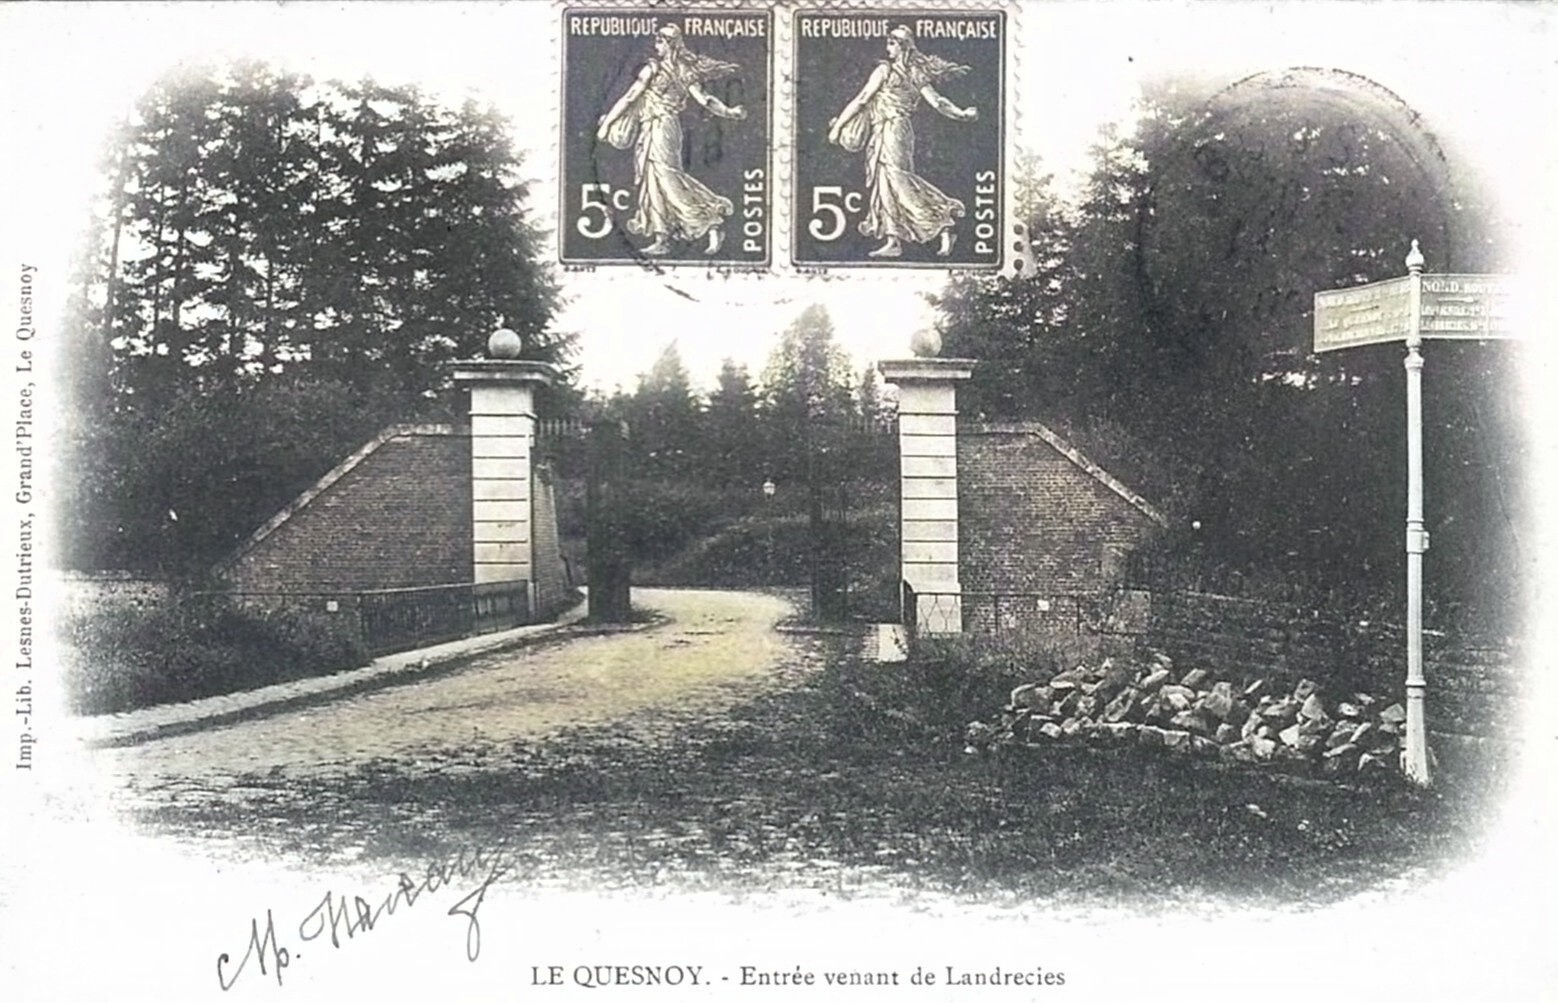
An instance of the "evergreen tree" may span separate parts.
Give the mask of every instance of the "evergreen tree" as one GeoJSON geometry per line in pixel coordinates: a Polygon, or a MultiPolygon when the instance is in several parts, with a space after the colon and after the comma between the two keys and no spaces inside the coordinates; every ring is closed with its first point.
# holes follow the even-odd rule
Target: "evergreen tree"
{"type": "Polygon", "coordinates": [[[439,412],[432,395],[446,384],[442,362],[479,354],[490,331],[502,323],[525,335],[528,356],[566,364],[573,339],[548,327],[557,299],[520,179],[520,161],[497,114],[471,103],[453,110],[430,101],[413,88],[315,82],[250,62],[163,79],[141,100],[115,137],[72,302],[72,344],[84,370],[73,391],[85,403],[68,435],[76,478],[65,533],[76,565],[199,569],[382,425],[439,412]],[[231,455],[192,447],[215,442],[231,455]]]}
{"type": "MultiPolygon", "coordinates": [[[[1362,84],[1348,91],[1307,85],[1301,74],[1212,92],[1191,86],[1150,88],[1131,129],[1101,135],[1088,181],[1073,206],[1040,196],[1033,204],[1051,210],[1034,223],[1035,244],[1052,250],[1037,280],[957,280],[941,297],[947,353],[986,359],[964,399],[986,414],[1034,415],[1057,425],[1177,515],[1189,547],[1191,518],[1201,522],[1202,558],[1274,580],[1383,597],[1398,591],[1404,423],[1399,343],[1316,356],[1311,353],[1313,292],[1401,275],[1408,237],[1422,238],[1433,271],[1496,269],[1498,221],[1479,194],[1397,99],[1362,84]]],[[[1473,553],[1513,554],[1512,521],[1475,519],[1519,496],[1518,425],[1507,419],[1509,346],[1438,343],[1429,347],[1430,449],[1453,462],[1429,466],[1431,507],[1457,530],[1435,539],[1439,594],[1509,606],[1513,575],[1493,573],[1473,553]]]]}
{"type": "Polygon", "coordinates": [[[723,362],[704,414],[705,432],[703,439],[706,457],[704,466],[715,485],[728,488],[750,488],[770,477],[765,439],[758,414],[758,395],[746,368],[727,358],[723,362]]]}
{"type": "Polygon", "coordinates": [[[636,452],[644,464],[643,474],[672,477],[684,476],[694,472],[700,454],[696,441],[700,424],[697,401],[691,389],[690,380],[674,339],[665,348],[649,371],[641,376],[636,389],[626,402],[626,417],[632,430],[636,452]]]}
{"type": "Polygon", "coordinates": [[[784,331],[765,368],[762,389],[762,414],[773,446],[775,475],[797,480],[843,474],[829,458],[840,455],[831,445],[847,427],[853,408],[853,372],[848,358],[835,341],[831,319],[823,307],[812,304],[784,331]],[[819,474],[818,463],[828,468],[819,474]]]}

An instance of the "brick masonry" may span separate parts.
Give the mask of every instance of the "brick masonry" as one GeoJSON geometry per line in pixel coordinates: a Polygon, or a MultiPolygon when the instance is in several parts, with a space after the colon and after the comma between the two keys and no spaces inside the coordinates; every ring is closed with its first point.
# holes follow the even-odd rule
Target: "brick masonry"
{"type": "Polygon", "coordinates": [[[1161,517],[1148,505],[1037,423],[988,424],[960,423],[957,444],[961,581],[969,602],[979,593],[1023,593],[1065,602],[1067,597],[1104,595],[1120,581],[1126,555],[1157,529],[1161,517]]]}
{"type": "MultiPolygon", "coordinates": [[[[270,521],[216,571],[219,578],[234,592],[340,592],[464,583],[473,581],[472,463],[469,432],[447,426],[401,426],[382,433],[270,521]]],[[[533,496],[539,547],[545,555],[538,570],[538,610],[551,613],[561,604],[566,583],[557,543],[555,506],[549,482],[533,496]]]]}
{"type": "MultiPolygon", "coordinates": [[[[960,421],[957,431],[959,573],[966,630],[988,634],[1015,629],[1036,629],[1096,642],[1105,635],[1165,652],[1184,670],[1201,667],[1230,680],[1274,679],[1289,685],[1311,678],[1334,700],[1358,690],[1382,696],[1403,693],[1405,634],[1399,625],[1348,621],[1322,611],[1284,603],[1179,590],[1139,591],[1125,587],[1126,556],[1152,536],[1162,519],[1152,507],[1038,423],[980,424],[960,421]]],[[[1428,726],[1439,735],[1482,738],[1507,735],[1520,694],[1514,655],[1506,643],[1449,638],[1430,631],[1425,639],[1425,670],[1429,679],[1428,726]]]]}
{"type": "MultiPolygon", "coordinates": [[[[1203,667],[1230,679],[1264,675],[1291,684],[1305,677],[1316,681],[1333,699],[1358,690],[1380,695],[1403,694],[1405,671],[1405,635],[1400,625],[1348,621],[1321,611],[1284,603],[1185,591],[1151,592],[1150,609],[1141,641],[1173,657],[1182,668],[1203,667]]],[[[1425,635],[1425,672],[1429,681],[1428,720],[1430,729],[1442,734],[1494,737],[1510,734],[1509,721],[1520,700],[1519,678],[1510,646],[1500,641],[1450,638],[1430,631],[1425,635]]]]}
{"type": "Polygon", "coordinates": [[[557,517],[553,472],[550,465],[544,462],[535,464],[534,488],[532,508],[532,527],[535,544],[535,608],[539,618],[548,619],[566,603],[571,585],[568,572],[561,551],[557,517]]]}
{"type": "Polygon", "coordinates": [[[344,471],[339,467],[280,514],[219,570],[219,575],[237,591],[342,591],[437,585],[472,580],[470,438],[443,425],[391,429],[380,436],[344,471]]]}

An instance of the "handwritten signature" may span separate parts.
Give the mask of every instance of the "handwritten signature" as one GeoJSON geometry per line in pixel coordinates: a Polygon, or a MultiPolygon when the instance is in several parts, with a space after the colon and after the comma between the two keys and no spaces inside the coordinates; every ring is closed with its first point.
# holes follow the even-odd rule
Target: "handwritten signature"
{"type": "MultiPolygon", "coordinates": [[[[298,923],[298,938],[307,942],[326,939],[337,950],[354,938],[371,932],[389,915],[447,887],[478,877],[481,883],[447,909],[447,915],[466,919],[466,957],[473,963],[481,953],[481,929],[477,914],[489,888],[514,869],[515,863],[505,844],[495,847],[463,848],[455,854],[430,862],[419,881],[406,872],[398,874],[395,887],[377,901],[327,891],[320,902],[298,923]]],[[[266,909],[264,922],[253,918],[247,949],[235,967],[229,953],[219,954],[216,967],[219,984],[225,992],[233,987],[252,959],[261,975],[273,975],[280,986],[284,971],[298,955],[277,938],[273,910],[266,909]]]]}

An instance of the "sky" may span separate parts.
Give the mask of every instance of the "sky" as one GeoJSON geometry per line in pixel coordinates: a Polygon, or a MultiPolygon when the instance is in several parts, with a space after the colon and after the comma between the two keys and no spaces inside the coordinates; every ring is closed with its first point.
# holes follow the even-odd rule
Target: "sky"
{"type": "MultiPolygon", "coordinates": [[[[182,62],[252,57],[327,79],[373,75],[387,83],[412,82],[455,101],[473,95],[506,113],[534,184],[533,207],[544,227],[555,229],[558,6],[544,2],[501,3],[9,5],[3,15],[11,39],[4,76],[8,191],[29,193],[18,209],[22,247],[60,276],[84,215],[83,199],[99,178],[93,156],[109,128],[153,79],[182,62]]],[[[1064,185],[1077,177],[1101,125],[1124,120],[1142,80],[1187,72],[1230,81],[1254,72],[1294,66],[1342,67],[1364,74],[1403,97],[1442,139],[1468,147],[1499,191],[1552,203],[1532,136],[1532,91],[1553,92],[1554,21],[1549,5],[1485,3],[1088,3],[1058,2],[1014,4],[1015,68],[1011,123],[1017,146],[1038,154],[1064,185]]],[[[708,388],[726,356],[760,373],[778,332],[810,302],[824,304],[857,367],[905,353],[911,334],[936,322],[927,298],[945,278],[935,273],[719,276],[682,268],[658,276],[629,265],[560,276],[566,304],[555,324],[581,334],[582,380],[595,388],[630,387],[673,338],[696,383],[708,388]]],[[[1533,258],[1551,251],[1551,234],[1527,233],[1533,258]]],[[[1552,166],[1551,140],[1542,152],[1552,166]]]]}

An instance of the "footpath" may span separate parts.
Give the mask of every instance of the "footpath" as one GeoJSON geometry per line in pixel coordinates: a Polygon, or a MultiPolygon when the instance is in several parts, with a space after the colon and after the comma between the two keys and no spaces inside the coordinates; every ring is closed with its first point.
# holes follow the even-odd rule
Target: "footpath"
{"type": "Polygon", "coordinates": [[[159,705],[121,713],[74,718],[74,739],[91,747],[104,747],[133,745],[302,708],[366,691],[401,684],[446,671],[475,658],[552,639],[633,630],[636,625],[602,627],[582,624],[588,605],[580,602],[554,621],[461,639],[383,656],[358,669],[270,685],[266,687],[174,704],[159,705]]]}

